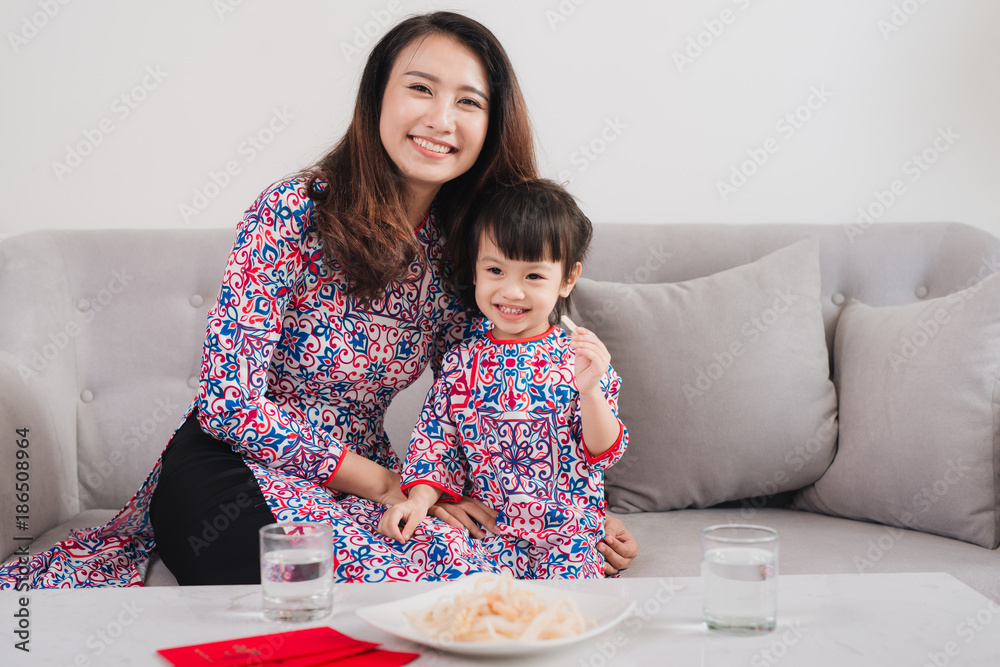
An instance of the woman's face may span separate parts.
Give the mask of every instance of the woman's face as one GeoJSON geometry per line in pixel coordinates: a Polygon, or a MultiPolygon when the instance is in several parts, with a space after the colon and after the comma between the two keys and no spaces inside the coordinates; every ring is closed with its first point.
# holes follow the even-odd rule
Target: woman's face
{"type": "Polygon", "coordinates": [[[450,37],[434,34],[409,44],[400,54],[393,67],[383,96],[380,123],[381,140],[389,156],[402,173],[412,195],[435,194],[442,184],[464,173],[475,163],[485,140],[489,113],[489,89],[485,69],[476,54],[450,37]]]}

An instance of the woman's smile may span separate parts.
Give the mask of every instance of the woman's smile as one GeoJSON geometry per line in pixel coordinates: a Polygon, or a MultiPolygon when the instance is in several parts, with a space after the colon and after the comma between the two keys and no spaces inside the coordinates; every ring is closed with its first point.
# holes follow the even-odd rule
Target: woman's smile
{"type": "Polygon", "coordinates": [[[447,144],[435,142],[423,137],[409,136],[410,140],[420,149],[431,154],[430,157],[438,157],[456,152],[455,147],[447,144]]]}

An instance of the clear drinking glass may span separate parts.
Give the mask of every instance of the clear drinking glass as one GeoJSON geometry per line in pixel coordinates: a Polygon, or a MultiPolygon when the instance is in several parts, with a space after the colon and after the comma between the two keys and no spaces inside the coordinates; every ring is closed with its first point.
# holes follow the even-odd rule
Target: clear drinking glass
{"type": "Polygon", "coordinates": [[[772,528],[756,525],[727,524],[711,526],[702,530],[702,578],[704,591],[703,618],[708,628],[738,634],[748,634],[772,631],[775,627],[778,562],[778,532],[772,528]]]}
{"type": "Polygon", "coordinates": [[[275,523],[260,528],[261,581],[263,590],[263,611],[266,619],[302,622],[323,618],[332,612],[333,597],[332,566],[332,530],[329,524],[303,522],[299,523],[275,523]]]}

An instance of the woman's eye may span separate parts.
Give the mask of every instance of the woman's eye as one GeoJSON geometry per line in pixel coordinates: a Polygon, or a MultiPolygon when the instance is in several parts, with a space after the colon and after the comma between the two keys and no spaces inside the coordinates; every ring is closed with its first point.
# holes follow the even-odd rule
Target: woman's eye
{"type": "Polygon", "coordinates": [[[411,86],[410,85],[410,89],[415,91],[427,93],[429,94],[430,92],[429,88],[422,84],[415,84],[411,86]]]}
{"type": "Polygon", "coordinates": [[[482,105],[477,100],[469,98],[464,98],[459,103],[468,106],[473,106],[477,108],[482,108],[482,105]]]}

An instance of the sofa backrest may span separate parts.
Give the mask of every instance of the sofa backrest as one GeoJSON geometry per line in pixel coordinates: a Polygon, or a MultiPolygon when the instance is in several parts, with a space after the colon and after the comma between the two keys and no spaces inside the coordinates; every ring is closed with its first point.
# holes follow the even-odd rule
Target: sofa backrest
{"type": "MultiPolygon", "coordinates": [[[[31,532],[34,536],[85,509],[122,507],[143,481],[196,392],[208,308],[214,303],[236,229],[159,231],[153,230],[37,231],[5,239],[0,245],[0,394],[3,405],[0,423],[5,434],[16,428],[29,428],[31,532]]],[[[0,510],[6,511],[4,504],[13,493],[0,495],[0,510]]],[[[6,478],[6,466],[0,469],[0,479],[6,478]]]]}
{"type": "MultiPolygon", "coordinates": [[[[32,513],[40,525],[53,525],[83,509],[121,507],[145,478],[195,394],[208,308],[213,305],[235,234],[233,229],[205,230],[111,230],[30,232],[0,242],[0,397],[4,409],[0,417],[6,452],[12,428],[29,428],[33,479],[39,492],[32,494],[32,513]]],[[[865,229],[840,225],[598,224],[584,275],[595,280],[648,283],[681,281],[745,264],[805,237],[821,238],[822,290],[828,344],[843,304],[853,297],[872,305],[895,305],[951,293],[995,270],[1000,258],[1000,240],[981,230],[956,223],[877,224],[865,229]]],[[[397,397],[387,417],[387,430],[397,452],[404,449],[430,378],[426,377],[397,397]]],[[[14,514],[9,493],[0,498],[0,511],[14,514]]]]}

